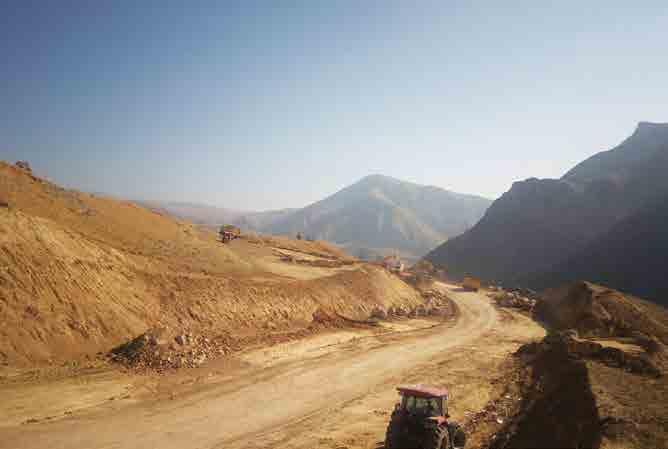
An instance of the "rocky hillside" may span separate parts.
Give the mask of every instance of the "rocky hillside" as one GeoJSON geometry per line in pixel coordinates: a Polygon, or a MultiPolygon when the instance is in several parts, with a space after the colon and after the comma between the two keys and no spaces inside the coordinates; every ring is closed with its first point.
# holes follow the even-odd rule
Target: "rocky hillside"
{"type": "Polygon", "coordinates": [[[644,207],[614,225],[611,229],[547,272],[527,277],[522,282],[538,289],[582,279],[586,279],[637,295],[668,307],[668,285],[665,278],[665,261],[668,256],[668,195],[651,202],[644,207]]]}
{"type": "MultiPolygon", "coordinates": [[[[491,205],[484,217],[469,231],[437,248],[428,255],[427,259],[438,265],[446,267],[451,274],[459,276],[469,273],[478,275],[488,280],[513,283],[549,272],[599,238],[649,203],[668,194],[668,178],[664,174],[668,168],[668,124],[640,123],[634,133],[616,148],[595,155],[575,167],[560,179],[531,179],[514,183],[511,189],[491,205]]],[[[648,270],[656,268],[653,264],[648,270]]]]}
{"type": "Polygon", "coordinates": [[[0,364],[27,365],[60,361],[105,352],[151,330],[160,335],[193,335],[213,341],[225,341],[222,351],[277,334],[284,335],[310,328],[316,322],[322,326],[322,317],[342,315],[363,320],[379,307],[413,307],[422,301],[413,288],[381,269],[358,263],[327,244],[278,238],[241,239],[225,245],[217,241],[216,234],[133,204],[63,189],[31,174],[29,170],[0,162],[0,333],[0,364]]]}
{"type": "Polygon", "coordinates": [[[455,193],[435,187],[419,185],[380,175],[371,175],[318,202],[296,211],[262,229],[277,234],[294,235],[299,232],[308,237],[332,242],[346,247],[354,255],[371,256],[378,252],[400,252],[409,257],[418,257],[445,240],[461,233],[476,223],[491,202],[480,197],[455,193]]]}

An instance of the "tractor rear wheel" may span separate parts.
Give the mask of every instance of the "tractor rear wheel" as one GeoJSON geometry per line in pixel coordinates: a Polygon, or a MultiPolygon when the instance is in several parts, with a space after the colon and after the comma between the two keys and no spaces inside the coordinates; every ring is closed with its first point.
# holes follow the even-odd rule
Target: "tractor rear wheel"
{"type": "Polygon", "coordinates": [[[455,422],[452,422],[448,424],[449,435],[452,442],[453,447],[457,449],[463,449],[466,444],[466,435],[465,433],[459,424],[455,422]]]}
{"type": "Polygon", "coordinates": [[[423,449],[450,449],[449,438],[449,434],[448,430],[446,426],[439,426],[427,430],[427,435],[426,433],[423,449]]]}

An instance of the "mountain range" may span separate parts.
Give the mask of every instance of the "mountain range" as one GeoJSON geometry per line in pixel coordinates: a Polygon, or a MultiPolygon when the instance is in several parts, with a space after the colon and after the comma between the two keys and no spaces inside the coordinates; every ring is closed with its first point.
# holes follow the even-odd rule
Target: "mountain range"
{"type": "Polygon", "coordinates": [[[420,185],[381,175],[370,175],[330,196],[273,222],[263,230],[273,233],[291,235],[301,232],[307,237],[334,242],[347,248],[353,255],[364,258],[372,258],[375,253],[397,252],[409,258],[418,258],[442,242],[465,231],[477,222],[492,201],[481,197],[451,192],[437,187],[420,185]]]}
{"type": "Polygon", "coordinates": [[[451,192],[437,187],[420,185],[381,175],[370,175],[322,200],[300,209],[289,209],[261,212],[245,212],[186,203],[152,202],[139,202],[141,204],[202,225],[217,226],[223,223],[235,224],[245,230],[271,234],[295,236],[299,233],[305,238],[332,242],[346,249],[350,254],[363,259],[373,259],[380,255],[396,253],[410,261],[415,261],[442,242],[465,231],[476,223],[492,201],[481,197],[451,192]]]}
{"type": "Polygon", "coordinates": [[[471,274],[502,283],[518,283],[540,288],[582,278],[597,281],[632,293],[643,294],[656,301],[667,302],[660,284],[667,252],[665,220],[668,196],[668,124],[641,122],[631,136],[615,148],[596,154],[576,166],[559,179],[531,179],[514,183],[511,189],[492,204],[483,217],[472,229],[440,246],[425,257],[436,265],[443,266],[455,277],[471,274]]]}

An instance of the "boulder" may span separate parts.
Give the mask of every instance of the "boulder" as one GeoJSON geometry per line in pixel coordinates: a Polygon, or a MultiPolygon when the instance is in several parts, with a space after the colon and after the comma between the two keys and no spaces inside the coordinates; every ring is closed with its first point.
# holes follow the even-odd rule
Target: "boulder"
{"type": "Polygon", "coordinates": [[[427,314],[427,308],[423,305],[418,305],[414,310],[415,315],[418,316],[426,316],[427,314]]]}
{"type": "Polygon", "coordinates": [[[386,319],[388,314],[385,310],[379,307],[375,307],[377,308],[374,308],[370,315],[370,318],[379,319],[386,319]]]}
{"type": "Polygon", "coordinates": [[[29,173],[33,173],[32,172],[30,165],[27,161],[17,161],[15,165],[16,167],[21,169],[29,173]]]}

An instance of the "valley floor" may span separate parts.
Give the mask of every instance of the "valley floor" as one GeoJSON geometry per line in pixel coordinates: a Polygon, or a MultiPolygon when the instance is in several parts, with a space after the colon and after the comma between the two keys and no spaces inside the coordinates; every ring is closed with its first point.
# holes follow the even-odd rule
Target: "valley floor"
{"type": "MultiPolygon", "coordinates": [[[[382,447],[385,427],[397,397],[394,387],[402,383],[430,383],[448,387],[451,392],[451,415],[460,422],[472,424],[475,416],[504,391],[506,357],[524,343],[541,338],[545,331],[532,320],[518,313],[497,309],[483,293],[464,292],[453,286],[440,285],[459,307],[458,319],[439,323],[418,320],[398,322],[392,332],[380,334],[367,330],[343,331],[243,353],[232,359],[219,360],[203,367],[161,377],[146,375],[141,376],[101,370],[75,379],[58,380],[47,385],[33,384],[28,388],[9,384],[0,386],[0,396],[7,398],[0,406],[0,448],[175,448],[335,448],[364,449],[382,447]],[[36,410],[57,415],[58,419],[24,420],[36,410]],[[76,402],[67,403],[68,397],[76,398],[76,402]]],[[[505,420],[501,409],[496,420],[476,423],[469,447],[477,447],[505,420]]]]}

